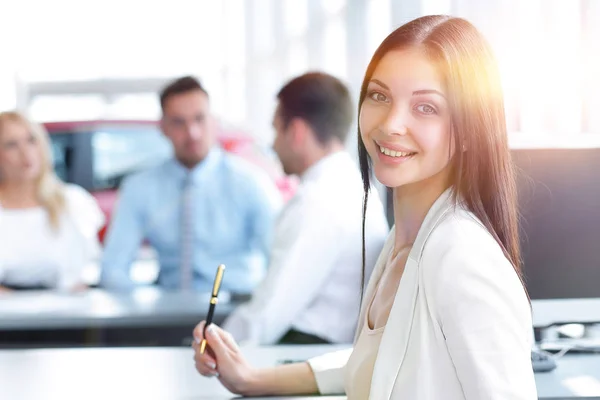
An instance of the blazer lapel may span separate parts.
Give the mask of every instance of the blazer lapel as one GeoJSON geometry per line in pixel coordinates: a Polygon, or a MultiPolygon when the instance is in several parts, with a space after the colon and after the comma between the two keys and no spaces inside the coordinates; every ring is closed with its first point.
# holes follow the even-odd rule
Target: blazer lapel
{"type": "MultiPolygon", "coordinates": [[[[450,198],[452,189],[447,189],[436,201],[428,212],[418,233],[406,263],[404,271],[397,290],[387,323],[382,336],[376,361],[374,367],[369,399],[390,399],[392,394],[396,379],[402,365],[406,352],[413,322],[413,318],[419,290],[419,266],[422,250],[427,239],[446,211],[450,209],[451,203],[450,198]]],[[[388,252],[393,246],[393,237],[391,248],[386,245],[388,252]]],[[[382,261],[381,256],[378,263],[382,261]]]]}

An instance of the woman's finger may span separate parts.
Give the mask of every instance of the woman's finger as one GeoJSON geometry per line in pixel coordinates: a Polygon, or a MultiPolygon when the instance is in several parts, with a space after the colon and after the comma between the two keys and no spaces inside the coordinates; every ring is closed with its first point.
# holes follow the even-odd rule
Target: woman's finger
{"type": "Polygon", "coordinates": [[[225,332],[215,325],[211,323],[206,329],[206,339],[209,345],[217,360],[229,359],[229,354],[231,350],[229,345],[225,342],[224,335],[225,332]]]}
{"type": "Polygon", "coordinates": [[[200,353],[198,344],[193,344],[194,350],[194,357],[193,357],[197,371],[204,376],[208,377],[217,376],[218,374],[217,370],[217,366],[215,358],[206,352],[202,354],[200,353]]]}
{"type": "Polygon", "coordinates": [[[193,332],[193,336],[196,342],[199,343],[200,343],[204,336],[203,334],[205,323],[205,321],[201,321],[194,329],[193,332]]]}
{"type": "MultiPolygon", "coordinates": [[[[210,328],[215,330],[216,334],[220,337],[221,341],[229,348],[232,350],[237,350],[238,346],[235,340],[231,334],[218,326],[214,324],[210,324],[210,328]]],[[[208,332],[208,327],[207,330],[208,332]]]]}
{"type": "Polygon", "coordinates": [[[205,353],[206,354],[199,354],[199,352],[196,352],[194,358],[194,359],[197,363],[201,363],[206,365],[210,368],[212,369],[216,369],[217,367],[217,363],[215,359],[209,355],[205,353]]]}
{"type": "Polygon", "coordinates": [[[202,375],[206,377],[213,377],[218,376],[218,373],[216,369],[210,368],[205,364],[204,363],[196,362],[195,365],[197,371],[202,375]]]}
{"type": "Polygon", "coordinates": [[[192,346],[194,349],[194,360],[199,363],[203,363],[213,369],[216,369],[216,359],[213,354],[212,351],[205,351],[202,355],[200,352],[200,347],[197,343],[193,343],[192,346]]]}
{"type": "Polygon", "coordinates": [[[233,350],[237,351],[238,349],[238,344],[230,333],[221,329],[222,334],[221,336],[223,340],[230,349],[233,350]]]}

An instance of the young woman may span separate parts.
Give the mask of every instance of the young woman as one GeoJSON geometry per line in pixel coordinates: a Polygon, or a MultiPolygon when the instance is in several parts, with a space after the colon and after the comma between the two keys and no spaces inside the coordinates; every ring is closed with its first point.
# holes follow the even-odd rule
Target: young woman
{"type": "Polygon", "coordinates": [[[19,113],[13,112],[0,112],[0,293],[23,289],[43,289],[76,290],[84,288],[80,275],[84,266],[98,256],[99,248],[97,234],[104,221],[104,217],[92,196],[78,186],[63,184],[54,174],[47,134],[42,127],[32,123],[19,113]]]}
{"type": "MultiPolygon", "coordinates": [[[[359,154],[367,202],[371,169],[379,181],[393,189],[395,223],[366,289],[353,349],[312,359],[305,363],[256,370],[247,363],[228,334],[214,325],[206,331],[211,352],[200,355],[196,347],[196,369],[205,376],[216,376],[231,391],[247,395],[317,393],[346,393],[349,399],[432,399],[439,400],[538,399],[530,358],[532,324],[529,301],[520,276],[515,184],[507,139],[503,101],[496,63],[482,36],[468,21],[444,16],[425,16],[398,28],[383,41],[370,62],[360,93],[359,154]]],[[[202,339],[203,322],[194,331],[196,339],[202,339]]]]}

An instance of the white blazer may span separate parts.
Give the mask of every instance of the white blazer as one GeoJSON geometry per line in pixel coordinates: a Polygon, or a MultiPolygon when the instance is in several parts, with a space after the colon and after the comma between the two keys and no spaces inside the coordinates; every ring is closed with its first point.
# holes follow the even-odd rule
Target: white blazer
{"type": "MultiPolygon", "coordinates": [[[[531,309],[526,294],[517,275],[498,244],[477,218],[460,204],[453,203],[450,188],[434,204],[426,216],[409,255],[383,334],[374,367],[369,398],[375,400],[389,399],[400,400],[537,400],[535,381],[530,356],[532,333],[531,309]]],[[[350,350],[332,353],[309,360],[321,394],[344,394],[344,368],[351,352],[350,350]]],[[[369,282],[364,298],[371,298],[383,271],[387,255],[394,247],[394,228],[388,238],[369,282]]],[[[364,321],[364,315],[368,301],[364,301],[359,321],[364,321]]]]}

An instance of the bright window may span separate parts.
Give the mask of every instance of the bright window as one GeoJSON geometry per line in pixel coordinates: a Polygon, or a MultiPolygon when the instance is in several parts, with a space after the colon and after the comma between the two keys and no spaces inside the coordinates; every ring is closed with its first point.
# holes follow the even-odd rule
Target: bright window
{"type": "Polygon", "coordinates": [[[298,40],[293,42],[292,42],[288,48],[288,57],[287,55],[288,66],[287,71],[290,76],[294,76],[299,75],[305,72],[308,68],[308,51],[306,43],[304,40],[298,40]]]}
{"type": "Polygon", "coordinates": [[[331,15],[337,14],[338,13],[343,9],[346,4],[346,0],[321,0],[321,3],[325,12],[331,15]]]}
{"type": "Polygon", "coordinates": [[[273,0],[262,0],[260,1],[253,2],[252,17],[252,25],[254,41],[252,49],[254,54],[259,55],[269,54],[275,49],[275,42],[273,22],[273,0]]]}
{"type": "Polygon", "coordinates": [[[345,21],[342,17],[337,17],[328,22],[325,32],[323,52],[324,51],[324,66],[325,71],[341,79],[345,79],[347,74],[346,32],[345,21]]]}
{"type": "Polygon", "coordinates": [[[305,33],[308,25],[308,9],[307,0],[284,0],[283,4],[284,20],[284,27],[288,36],[295,37],[299,36],[305,33]]]}
{"type": "Polygon", "coordinates": [[[368,4],[367,13],[367,21],[366,25],[367,29],[367,52],[369,55],[373,54],[376,49],[383,40],[391,31],[392,22],[391,19],[391,0],[370,0],[368,4]]]}
{"type": "Polygon", "coordinates": [[[43,95],[35,98],[29,109],[29,114],[33,120],[40,121],[57,121],[90,120],[99,119],[104,116],[106,108],[105,100],[101,96],[95,95],[68,95],[63,96],[55,95],[43,95]]]}

